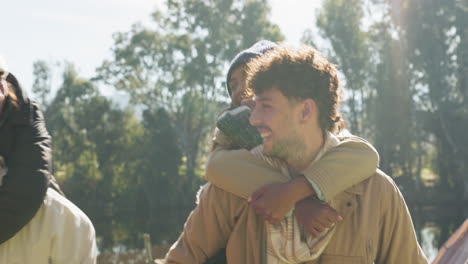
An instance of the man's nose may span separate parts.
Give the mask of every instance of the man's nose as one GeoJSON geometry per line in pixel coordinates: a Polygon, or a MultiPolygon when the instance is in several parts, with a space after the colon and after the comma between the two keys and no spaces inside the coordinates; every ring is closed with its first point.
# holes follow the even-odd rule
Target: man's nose
{"type": "Polygon", "coordinates": [[[249,120],[250,124],[253,126],[257,126],[260,122],[260,117],[258,112],[258,107],[254,106],[251,113],[249,120]]]}

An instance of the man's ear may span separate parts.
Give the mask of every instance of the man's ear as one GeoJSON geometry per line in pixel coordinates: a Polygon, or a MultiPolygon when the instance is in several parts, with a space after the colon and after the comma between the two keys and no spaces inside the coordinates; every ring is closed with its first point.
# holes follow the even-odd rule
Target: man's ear
{"type": "Polygon", "coordinates": [[[305,122],[311,119],[315,115],[317,114],[317,107],[315,101],[311,99],[305,99],[301,104],[302,109],[301,110],[301,121],[304,122],[305,122]]]}

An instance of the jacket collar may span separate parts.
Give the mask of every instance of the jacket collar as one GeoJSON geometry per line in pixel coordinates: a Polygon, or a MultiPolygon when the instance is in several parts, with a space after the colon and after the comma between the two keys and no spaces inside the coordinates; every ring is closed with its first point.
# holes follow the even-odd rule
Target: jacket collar
{"type": "Polygon", "coordinates": [[[346,193],[358,195],[363,195],[364,193],[364,183],[362,182],[359,183],[345,190],[346,193]]]}
{"type": "Polygon", "coordinates": [[[324,142],[322,147],[311,164],[310,163],[309,167],[322,158],[324,154],[330,150],[330,149],[336,147],[338,144],[339,146],[339,139],[334,135],[330,132],[325,133],[325,137],[324,142]]]}

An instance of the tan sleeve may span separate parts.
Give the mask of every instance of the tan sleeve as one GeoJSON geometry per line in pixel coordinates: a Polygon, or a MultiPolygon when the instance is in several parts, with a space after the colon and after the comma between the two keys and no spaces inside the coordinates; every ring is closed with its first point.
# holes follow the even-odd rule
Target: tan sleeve
{"type": "Polygon", "coordinates": [[[237,217],[248,205],[245,200],[228,193],[209,183],[207,183],[200,192],[198,205],[190,214],[184,226],[184,230],[176,242],[172,245],[167,254],[165,259],[167,264],[202,264],[209,258],[213,256],[226,246],[235,225],[237,217]]]}
{"type": "Polygon", "coordinates": [[[339,145],[331,149],[318,161],[304,171],[304,175],[318,186],[323,196],[322,200],[328,202],[338,194],[352,186],[366,179],[375,173],[379,162],[379,157],[377,152],[370,143],[363,139],[355,136],[342,138],[339,145]]]}
{"type": "MultiPolygon", "coordinates": [[[[319,187],[325,201],[329,201],[339,193],[374,174],[378,165],[379,159],[377,152],[368,142],[361,138],[352,136],[352,137],[343,138],[338,146],[328,151],[319,161],[315,162],[313,166],[305,170],[304,175],[319,187]]],[[[246,198],[259,188],[267,184],[283,182],[289,181],[280,171],[273,168],[267,163],[246,150],[225,150],[217,148],[210,156],[207,162],[206,169],[206,179],[222,189],[241,197],[246,198]]]]}
{"type": "Polygon", "coordinates": [[[378,244],[377,254],[375,263],[404,263],[425,264],[429,263],[423,251],[418,243],[416,235],[409,211],[402,195],[393,181],[391,181],[393,185],[389,188],[381,191],[388,193],[393,192],[393,195],[387,195],[383,196],[391,198],[381,202],[384,206],[376,210],[381,210],[380,214],[383,215],[380,226],[382,227],[380,233],[382,235],[378,244]]]}
{"type": "Polygon", "coordinates": [[[266,162],[253,154],[249,151],[244,149],[234,150],[227,150],[218,148],[210,154],[206,166],[206,172],[205,176],[207,180],[222,189],[235,195],[246,199],[255,191],[266,184],[286,182],[290,179],[282,175],[280,171],[273,168],[266,162]]]}

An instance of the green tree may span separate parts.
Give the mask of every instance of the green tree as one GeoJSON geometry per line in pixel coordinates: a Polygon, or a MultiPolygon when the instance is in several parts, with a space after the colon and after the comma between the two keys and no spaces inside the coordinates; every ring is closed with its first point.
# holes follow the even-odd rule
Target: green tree
{"type": "Polygon", "coordinates": [[[215,116],[220,110],[218,101],[226,94],[224,88],[224,77],[228,62],[239,51],[251,45],[259,39],[265,38],[277,41],[283,38],[277,26],[268,21],[269,8],[266,0],[247,1],[233,0],[211,1],[194,1],[170,0],[165,2],[165,12],[157,10],[153,14],[153,24],[150,29],[137,24],[128,32],[114,34],[113,60],[105,61],[99,70],[100,78],[106,83],[129,93],[132,102],[152,111],[161,107],[165,108],[173,121],[181,147],[188,176],[195,175],[203,150],[214,123],[215,116]]]}
{"type": "MultiPolygon", "coordinates": [[[[468,110],[466,98],[466,89],[468,53],[467,31],[468,19],[468,4],[464,1],[453,0],[445,1],[423,1],[419,0],[405,1],[388,1],[391,8],[392,21],[400,32],[400,37],[408,43],[408,49],[407,56],[417,76],[414,80],[416,86],[421,90],[416,100],[424,104],[417,104],[417,108],[420,113],[422,126],[434,140],[436,156],[434,163],[435,172],[439,175],[439,184],[436,189],[438,198],[433,201],[445,206],[448,204],[459,209],[453,218],[456,219],[455,227],[461,224],[465,217],[462,209],[466,203],[466,199],[468,192],[468,167],[466,162],[468,158],[468,153],[467,149],[468,141],[464,135],[468,127],[468,110]]],[[[442,225],[442,233],[439,239],[439,244],[448,238],[450,227],[444,219],[442,225]]],[[[434,199],[432,194],[428,199],[434,199]]]]}
{"type": "Polygon", "coordinates": [[[196,178],[178,173],[182,162],[182,157],[181,150],[178,148],[176,134],[170,117],[166,110],[161,108],[154,111],[147,110],[143,112],[143,119],[144,135],[140,138],[141,144],[138,150],[138,177],[140,193],[140,201],[138,205],[139,210],[138,214],[143,224],[140,230],[149,233],[160,242],[164,240],[168,241],[172,241],[176,239],[177,232],[185,219],[185,217],[175,218],[173,212],[178,209],[186,213],[193,208],[194,202],[195,192],[200,184],[200,180],[196,178]]]}
{"type": "Polygon", "coordinates": [[[50,94],[51,90],[51,71],[50,67],[47,62],[42,60],[38,60],[33,63],[33,72],[34,80],[32,90],[36,95],[39,99],[38,101],[43,107],[47,107],[48,103],[48,98],[50,94]]]}
{"type": "Polygon", "coordinates": [[[421,156],[417,149],[416,139],[417,137],[415,121],[415,105],[413,99],[415,91],[411,65],[406,55],[408,51],[407,43],[399,37],[399,33],[392,24],[390,9],[378,0],[372,2],[361,0],[352,1],[332,0],[326,0],[316,22],[323,37],[329,40],[333,51],[332,55],[335,59],[346,80],[345,91],[351,94],[345,102],[345,108],[350,110],[347,117],[350,121],[352,133],[361,134],[372,139],[381,155],[380,167],[393,176],[408,176],[414,181],[416,187],[420,187],[419,177],[421,169],[418,162],[421,156]],[[380,14],[379,20],[374,18],[373,13],[380,14]]]}
{"type": "MultiPolygon", "coordinates": [[[[62,83],[53,99],[46,109],[45,113],[48,127],[53,139],[53,149],[55,174],[68,198],[83,210],[92,220],[96,228],[98,236],[102,238],[102,248],[110,248],[117,242],[123,242],[136,235],[131,229],[122,227],[135,226],[132,219],[119,218],[124,213],[134,213],[135,202],[130,205],[121,197],[129,198],[129,193],[138,193],[132,189],[137,188],[133,183],[138,175],[136,159],[137,138],[142,136],[143,130],[140,123],[132,111],[118,109],[112,105],[111,101],[100,94],[98,89],[92,82],[78,77],[73,65],[69,64],[65,66],[62,83]]],[[[137,200],[133,197],[131,201],[137,200]]]]}
{"type": "MultiPolygon", "coordinates": [[[[368,124],[364,122],[365,112],[365,105],[369,92],[367,81],[369,70],[369,62],[371,58],[368,33],[361,29],[362,19],[364,17],[363,0],[324,0],[322,9],[317,19],[317,24],[323,37],[331,42],[333,53],[331,55],[338,65],[346,79],[346,92],[350,92],[346,101],[346,106],[349,110],[348,118],[351,131],[357,134],[369,134],[368,124]]],[[[307,42],[312,43],[311,38],[307,42]]]]}
{"type": "MultiPolygon", "coordinates": [[[[403,176],[395,179],[410,202],[448,204],[457,207],[468,192],[468,168],[466,164],[468,153],[463,146],[468,145],[468,141],[463,135],[468,128],[467,88],[468,42],[467,32],[468,18],[468,4],[464,1],[386,0],[360,0],[353,1],[325,0],[317,21],[323,37],[329,40],[332,48],[332,55],[338,63],[347,82],[345,87],[352,96],[346,101],[345,109],[350,109],[351,130],[355,133],[361,133],[368,137],[372,138],[381,156],[380,166],[394,177],[403,176]],[[440,179],[439,184],[434,190],[422,189],[421,176],[426,170],[434,170],[440,179]],[[357,90],[362,91],[355,97],[357,90]]],[[[447,238],[449,225],[444,222],[441,242],[447,238]]],[[[457,210],[458,225],[463,218],[462,210],[457,210]]]]}
{"type": "Polygon", "coordinates": [[[283,39],[277,27],[268,21],[269,8],[266,1],[179,1],[165,2],[166,10],[153,12],[153,26],[134,25],[129,32],[116,33],[112,59],[104,62],[98,70],[98,77],[91,80],[80,78],[72,64],[65,64],[61,84],[54,95],[50,98],[52,67],[43,61],[35,62],[35,91],[46,106],[45,113],[49,129],[54,140],[53,148],[55,173],[68,197],[88,214],[95,225],[102,250],[110,249],[119,242],[128,246],[139,246],[142,232],[150,232],[157,241],[174,240],[189,210],[194,206],[196,191],[201,182],[201,178],[193,176],[202,174],[200,158],[208,148],[207,140],[213,126],[215,117],[226,102],[224,83],[224,76],[230,59],[239,51],[264,38],[276,41],[283,39]],[[127,93],[130,99],[130,107],[119,108],[101,94],[98,87],[102,82],[127,93]]]}
{"type": "Polygon", "coordinates": [[[427,102],[420,110],[425,113],[425,127],[435,136],[438,155],[437,164],[438,173],[441,177],[440,187],[461,199],[464,192],[463,187],[466,182],[468,151],[462,147],[468,144],[465,137],[461,136],[468,127],[468,111],[466,99],[466,64],[468,60],[467,37],[466,25],[468,24],[468,11],[466,2],[453,0],[449,1],[429,1],[413,0],[402,3],[398,1],[389,1],[392,8],[393,21],[400,31],[402,37],[408,44],[408,50],[407,54],[414,69],[419,75],[415,81],[417,86],[424,87],[425,91],[419,100],[427,102]]]}

